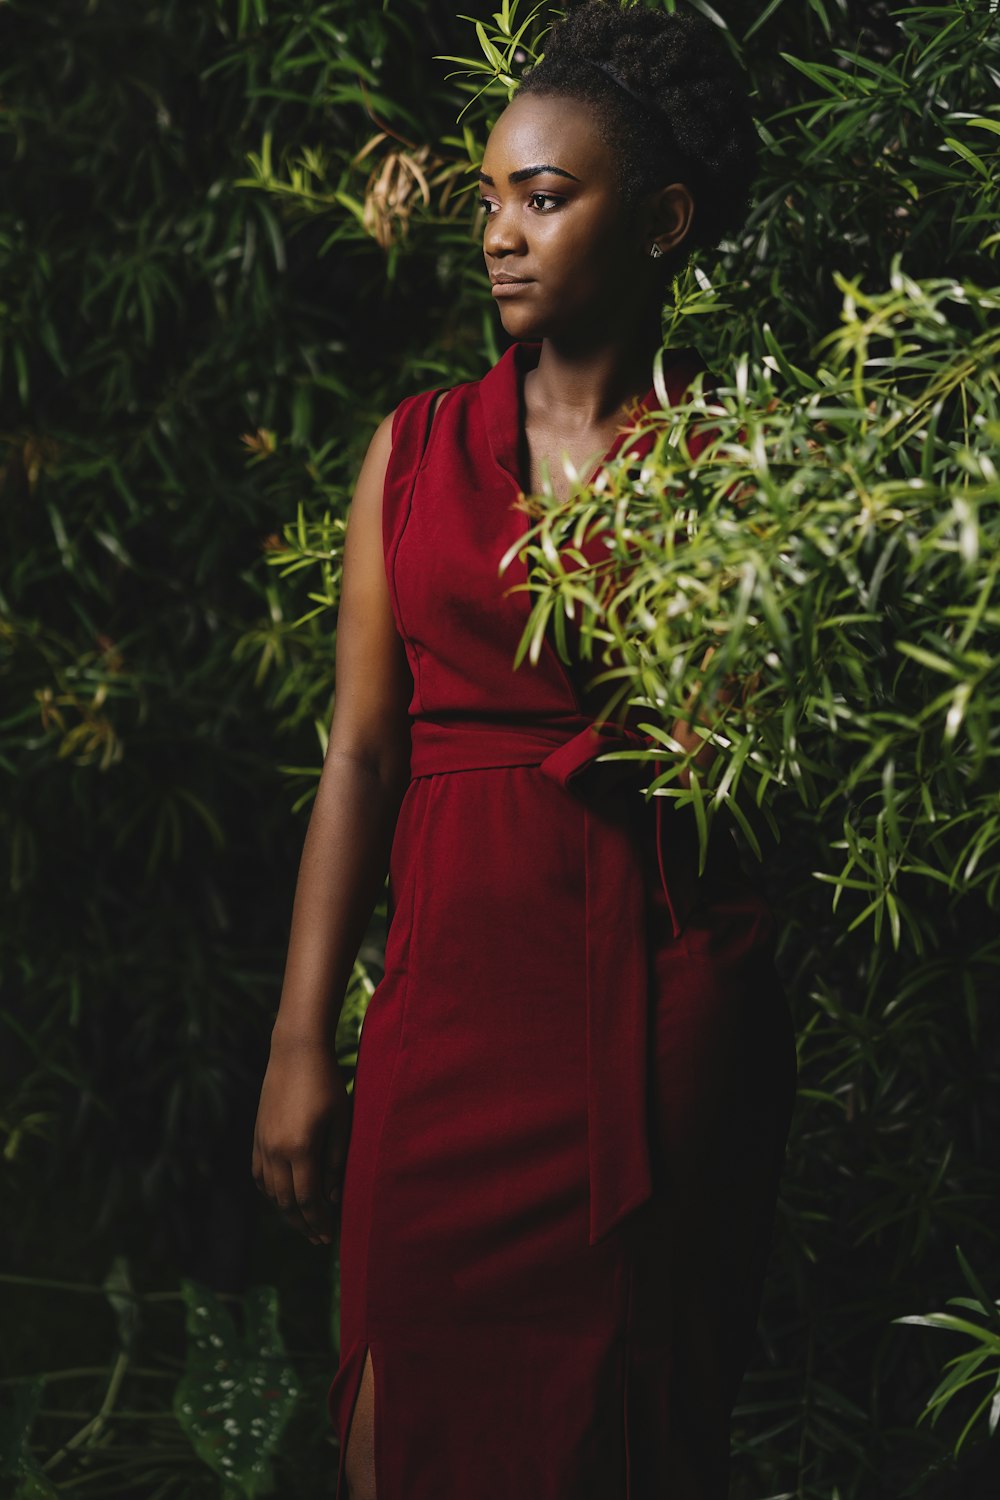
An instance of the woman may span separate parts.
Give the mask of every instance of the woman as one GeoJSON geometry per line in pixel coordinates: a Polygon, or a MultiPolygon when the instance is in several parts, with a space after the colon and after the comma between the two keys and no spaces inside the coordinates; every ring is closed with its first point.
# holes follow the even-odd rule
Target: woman
{"type": "MultiPolygon", "coordinates": [[[[594,2],[570,14],[491,132],[482,167],[485,260],[504,327],[516,342],[481,380],[408,398],[376,431],[359,477],[347,534],[337,643],[335,716],[296,891],[287,967],[253,1143],[257,1184],[313,1242],[329,1243],[341,1208],[342,1354],[329,1405],[342,1446],[339,1495],[366,1500],[724,1500],[730,1415],[752,1338],[795,1082],[794,1035],[772,962],[774,924],[721,829],[700,881],[684,811],[641,797],[643,779],[595,757],[614,745],[596,730],[582,672],[567,669],[549,641],[536,666],[511,667],[530,604],[517,565],[498,577],[498,560],[524,530],[516,499],[569,459],[590,474],[627,441],[622,419],[650,390],[667,278],[697,245],[712,245],[745,208],[756,139],[744,92],[711,26],[691,18],[594,2]],[[337,1011],[388,862],[390,919],[384,974],[365,1015],[352,1108],[332,1051],[337,1011]]],[[[688,350],[666,361],[671,402],[680,400],[700,361],[688,350]]]]}

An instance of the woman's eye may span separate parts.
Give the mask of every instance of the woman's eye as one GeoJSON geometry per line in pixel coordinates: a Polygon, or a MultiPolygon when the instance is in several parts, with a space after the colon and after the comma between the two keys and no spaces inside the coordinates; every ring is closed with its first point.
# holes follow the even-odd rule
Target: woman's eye
{"type": "MultiPolygon", "coordinates": [[[[529,194],[528,201],[533,209],[542,213],[548,213],[559,207],[563,200],[555,195],[539,192],[529,194]]],[[[484,214],[489,217],[499,210],[499,205],[495,200],[479,199],[480,206],[484,214]]]]}

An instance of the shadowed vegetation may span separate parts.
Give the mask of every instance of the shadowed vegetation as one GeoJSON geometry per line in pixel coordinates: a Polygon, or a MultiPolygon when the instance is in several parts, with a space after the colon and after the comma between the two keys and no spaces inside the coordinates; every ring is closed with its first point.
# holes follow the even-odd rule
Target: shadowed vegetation
{"type": "MultiPolygon", "coordinates": [[[[341,547],[352,482],[375,423],[406,393],[480,375],[505,347],[482,271],[474,177],[489,127],[557,12],[509,5],[473,25],[439,4],[176,0],[157,6],[12,2],[0,9],[0,411],[1,844],[8,885],[0,927],[0,1137],[4,1151],[4,1403],[0,1411],[0,1473],[19,1497],[332,1495],[335,1461],[322,1401],[336,1358],[336,1268],[263,1212],[249,1178],[249,1136],[280,979],[298,853],[330,719],[341,547]]],[[[618,467],[598,494],[533,497],[524,540],[534,604],[523,650],[576,610],[596,676],[609,641],[627,663],[606,692],[641,705],[658,744],[696,689],[721,753],[686,792],[676,759],[650,787],[728,821],[782,921],[780,961],[800,1036],[800,1085],[758,1346],[736,1413],[733,1500],[951,1500],[992,1495],[1000,1403],[997,943],[1000,496],[997,285],[1000,37],[992,4],[712,3],[711,14],[751,74],[764,151],[753,210],[741,235],[687,268],[664,315],[666,344],[697,343],[716,376],[689,408],[718,435],[696,464],[661,418],[653,457],[638,477],[618,467]],[[569,565],[578,528],[597,526],[608,540],[601,576],[569,565]],[[716,694],[727,678],[741,690],[723,713],[716,694]]],[[[347,1067],[380,964],[383,912],[377,912],[357,964],[338,1044],[347,1067]]]]}

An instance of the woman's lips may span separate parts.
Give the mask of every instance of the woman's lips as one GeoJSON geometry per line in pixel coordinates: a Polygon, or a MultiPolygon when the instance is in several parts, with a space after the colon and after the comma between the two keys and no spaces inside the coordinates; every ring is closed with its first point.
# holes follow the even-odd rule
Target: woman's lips
{"type": "Polygon", "coordinates": [[[513,296],[522,293],[533,284],[531,280],[496,279],[492,285],[492,295],[496,298],[513,296]]]}

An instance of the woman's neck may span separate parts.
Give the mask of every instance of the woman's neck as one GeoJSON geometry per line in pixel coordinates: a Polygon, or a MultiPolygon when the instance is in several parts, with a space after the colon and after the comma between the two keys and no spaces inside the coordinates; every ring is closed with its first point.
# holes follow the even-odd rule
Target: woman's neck
{"type": "Polygon", "coordinates": [[[543,340],[536,366],[525,375],[525,400],[529,410],[543,411],[549,420],[564,429],[592,430],[610,422],[630,399],[644,397],[652,386],[654,357],[661,344],[658,327],[653,327],[646,336],[615,344],[605,344],[585,350],[567,348],[550,339],[543,340]]]}

